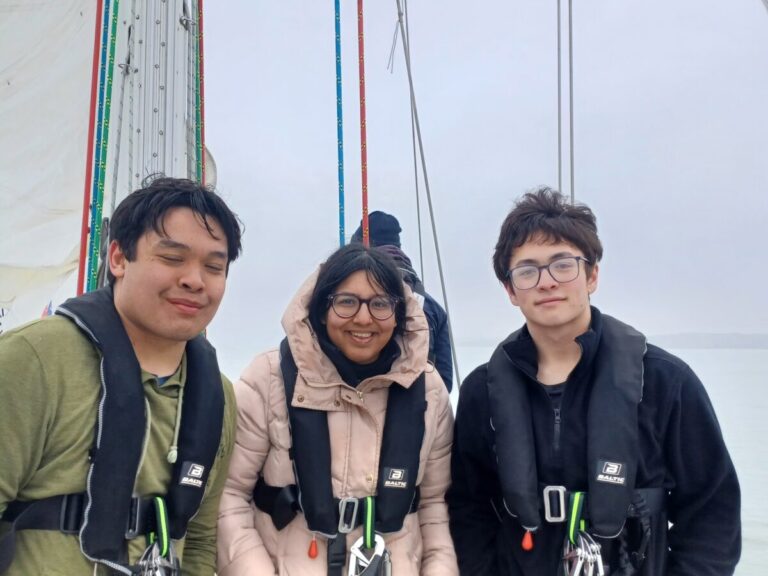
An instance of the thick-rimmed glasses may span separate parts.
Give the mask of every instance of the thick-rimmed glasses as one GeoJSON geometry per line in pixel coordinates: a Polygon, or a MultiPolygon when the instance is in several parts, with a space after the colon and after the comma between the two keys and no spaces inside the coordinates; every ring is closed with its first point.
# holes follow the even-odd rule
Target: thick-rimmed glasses
{"type": "Polygon", "coordinates": [[[340,317],[346,319],[354,317],[358,312],[363,304],[367,305],[370,315],[377,320],[383,321],[388,319],[394,315],[398,298],[389,296],[378,295],[368,299],[361,298],[353,294],[343,293],[338,293],[327,296],[330,304],[336,314],[340,317]]]}
{"type": "Polygon", "coordinates": [[[590,264],[591,262],[580,256],[559,257],[548,264],[540,266],[529,264],[514,267],[507,272],[507,276],[511,281],[515,288],[521,290],[527,290],[536,287],[540,280],[542,270],[546,269],[554,280],[560,283],[565,283],[573,281],[578,277],[580,268],[579,262],[582,261],[586,264],[590,264]]]}

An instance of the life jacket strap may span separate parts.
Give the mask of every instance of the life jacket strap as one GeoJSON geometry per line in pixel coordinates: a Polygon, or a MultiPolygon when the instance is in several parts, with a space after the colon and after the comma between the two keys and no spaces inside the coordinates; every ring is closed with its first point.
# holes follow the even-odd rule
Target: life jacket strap
{"type": "MultiPolygon", "coordinates": [[[[77,535],[82,527],[87,499],[87,492],[55,496],[35,501],[14,501],[9,503],[0,520],[11,523],[11,527],[0,539],[0,574],[6,571],[13,561],[15,548],[15,536],[17,531],[29,529],[40,530],[54,530],[71,535],[77,535]]],[[[134,497],[131,502],[128,523],[125,530],[125,538],[129,540],[142,535],[147,535],[155,530],[154,499],[134,497]]]]}
{"type": "MultiPolygon", "coordinates": [[[[572,513],[570,506],[576,498],[576,493],[581,495],[576,503],[580,505],[580,518],[585,520],[589,519],[588,498],[588,492],[569,491],[563,486],[553,486],[541,484],[540,488],[541,494],[541,503],[540,508],[544,510],[545,520],[549,523],[564,523],[572,513]]],[[[634,490],[632,500],[627,512],[626,518],[642,518],[655,515],[665,510],[667,491],[661,487],[656,488],[643,488],[634,490]]]]}
{"type": "MultiPolygon", "coordinates": [[[[281,530],[287,526],[301,510],[298,498],[298,489],[295,484],[279,487],[269,486],[260,475],[253,492],[253,500],[256,507],[270,516],[277,530],[281,530]]],[[[334,508],[339,511],[339,533],[346,534],[364,523],[365,519],[364,498],[346,498],[342,499],[334,498],[334,508]]],[[[415,495],[408,513],[415,513],[418,509],[420,498],[420,489],[417,485],[415,495]]]]}

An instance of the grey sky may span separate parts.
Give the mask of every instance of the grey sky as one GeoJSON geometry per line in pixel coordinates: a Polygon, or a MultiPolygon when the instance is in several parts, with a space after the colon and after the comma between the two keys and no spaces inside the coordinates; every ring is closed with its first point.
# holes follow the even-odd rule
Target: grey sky
{"type": "MultiPolygon", "coordinates": [[[[605,252],[595,304],[650,334],[689,332],[768,332],[768,307],[765,303],[766,259],[762,249],[768,213],[768,14],[760,0],[592,1],[574,2],[576,197],[596,210],[605,252]]],[[[338,245],[333,3],[329,2],[206,2],[206,140],[218,164],[219,188],[247,225],[244,256],[232,269],[227,297],[210,331],[228,369],[236,374],[255,352],[277,344],[281,335],[279,321],[285,306],[306,275],[338,245]]],[[[501,220],[521,192],[540,184],[556,185],[556,1],[532,0],[468,2],[410,0],[411,40],[416,92],[456,338],[460,342],[497,341],[523,321],[494,278],[489,261],[501,220]]],[[[419,267],[407,80],[400,43],[393,75],[385,69],[396,21],[396,1],[367,1],[365,11],[369,182],[370,208],[392,212],[402,221],[404,248],[419,267]]],[[[360,219],[360,183],[356,3],[344,0],[342,14],[347,212],[347,235],[353,232],[360,219]]],[[[426,288],[439,298],[439,286],[425,203],[422,196],[426,288]]]]}

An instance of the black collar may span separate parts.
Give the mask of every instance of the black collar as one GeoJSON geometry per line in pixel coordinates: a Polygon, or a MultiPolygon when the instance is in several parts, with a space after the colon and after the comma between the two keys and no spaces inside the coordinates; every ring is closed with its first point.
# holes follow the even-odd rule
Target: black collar
{"type": "MultiPolygon", "coordinates": [[[[504,341],[501,346],[512,364],[521,371],[533,382],[538,382],[537,376],[538,372],[538,352],[526,324],[521,329],[515,332],[504,341]]],[[[593,364],[599,345],[602,332],[602,315],[596,307],[591,306],[591,321],[588,330],[575,338],[582,350],[582,356],[573,371],[569,376],[568,381],[578,381],[588,374],[593,364]]]]}

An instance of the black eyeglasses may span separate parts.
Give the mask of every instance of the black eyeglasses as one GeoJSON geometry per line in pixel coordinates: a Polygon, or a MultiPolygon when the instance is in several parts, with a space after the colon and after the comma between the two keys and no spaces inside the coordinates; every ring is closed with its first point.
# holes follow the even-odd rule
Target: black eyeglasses
{"type": "Polygon", "coordinates": [[[546,269],[554,280],[560,283],[565,283],[573,281],[578,277],[580,267],[578,262],[582,261],[586,264],[591,264],[591,262],[580,256],[570,256],[556,259],[545,265],[539,266],[528,264],[515,267],[507,271],[507,277],[511,280],[514,287],[520,290],[527,290],[536,287],[540,280],[542,270],[546,269]]]}
{"type": "Polygon", "coordinates": [[[377,320],[386,320],[393,316],[396,305],[399,299],[395,297],[378,295],[368,299],[361,298],[353,294],[343,293],[338,293],[327,296],[330,304],[336,314],[340,317],[346,319],[351,318],[357,314],[364,302],[367,305],[370,315],[377,320]]]}

